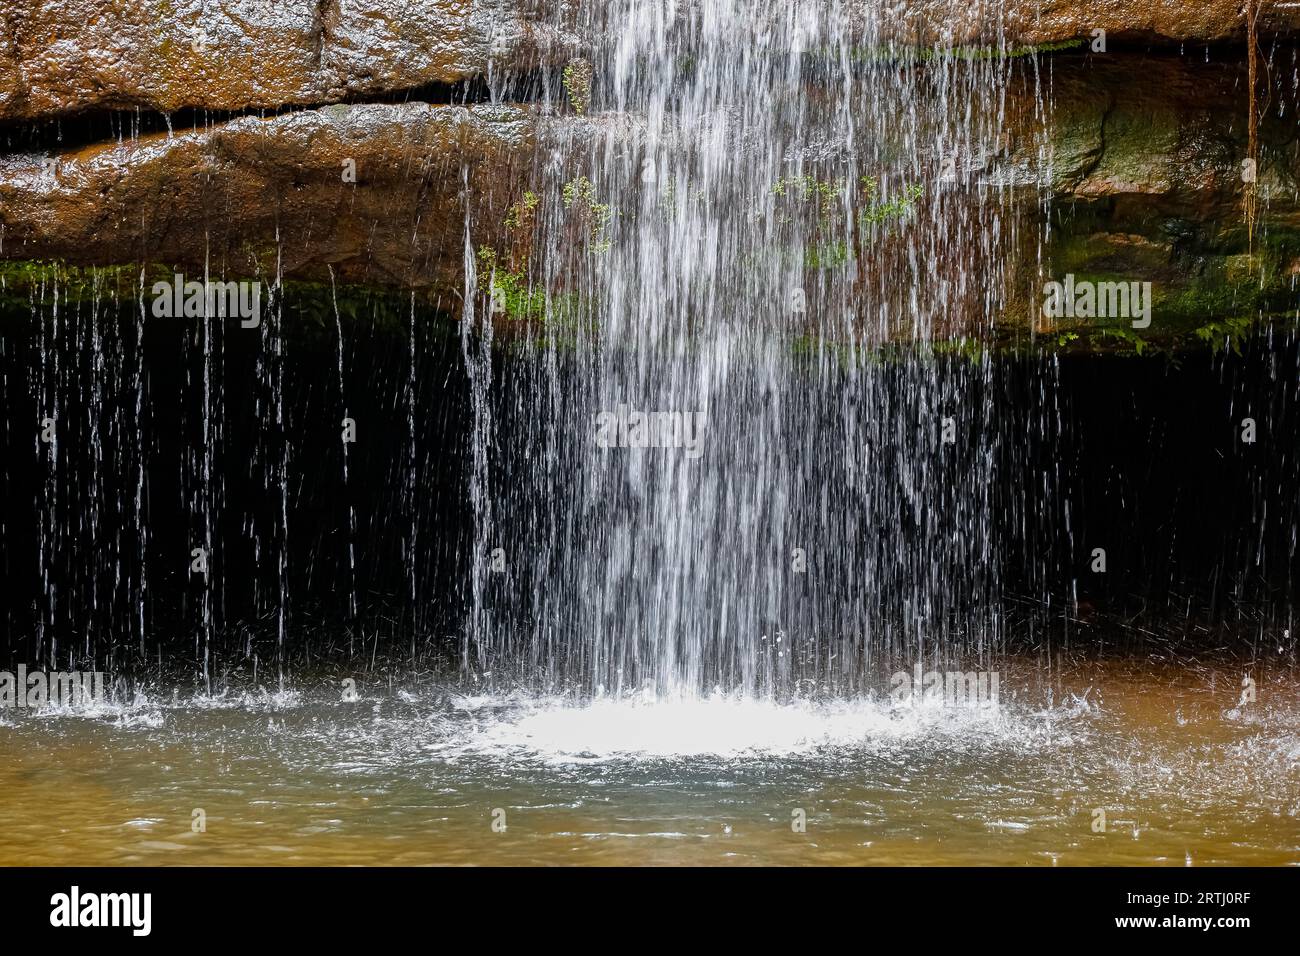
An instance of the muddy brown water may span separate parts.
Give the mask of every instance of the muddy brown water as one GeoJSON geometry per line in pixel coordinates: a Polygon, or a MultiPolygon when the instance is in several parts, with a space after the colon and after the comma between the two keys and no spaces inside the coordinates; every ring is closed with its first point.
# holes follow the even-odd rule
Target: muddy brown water
{"type": "Polygon", "coordinates": [[[1300,865],[1300,680],[1291,668],[1186,667],[1127,663],[1080,667],[1065,675],[1028,667],[1002,672],[998,707],[899,706],[886,697],[777,703],[716,696],[700,700],[567,700],[503,694],[463,695],[444,687],[366,688],[349,702],[333,687],[137,702],[76,713],[9,710],[0,715],[0,865],[335,864],[763,864],[1300,865]],[[1255,700],[1242,702],[1242,676],[1255,679],[1255,700]]]}

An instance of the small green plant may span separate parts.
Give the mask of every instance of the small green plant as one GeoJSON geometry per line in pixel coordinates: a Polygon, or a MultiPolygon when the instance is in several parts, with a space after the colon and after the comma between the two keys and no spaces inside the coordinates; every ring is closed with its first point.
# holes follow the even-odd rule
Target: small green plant
{"type": "MultiPolygon", "coordinates": [[[[824,180],[808,175],[795,177],[783,178],[774,183],[772,193],[779,198],[790,199],[802,203],[815,202],[819,220],[824,223],[828,221],[836,203],[843,191],[843,183],[838,181],[824,180]]],[[[790,217],[786,216],[783,221],[790,222],[790,217]]]]}
{"type": "MultiPolygon", "coordinates": [[[[563,291],[563,287],[550,289],[534,286],[529,278],[537,218],[542,207],[542,197],[530,190],[507,208],[502,230],[509,239],[508,248],[500,253],[494,246],[482,245],[476,255],[480,275],[485,277],[493,311],[513,321],[544,322],[548,331],[581,321],[581,302],[575,293],[563,291]]],[[[586,176],[578,176],[564,185],[561,196],[570,242],[597,252],[607,251],[612,244],[605,232],[613,217],[610,204],[599,202],[594,184],[586,176]]]]}
{"type": "Polygon", "coordinates": [[[868,197],[870,205],[858,215],[860,223],[865,226],[880,225],[903,220],[914,212],[916,203],[924,196],[924,187],[920,184],[908,185],[897,197],[885,202],[877,201],[878,183],[870,177],[863,177],[861,184],[868,197]]]}
{"type": "Polygon", "coordinates": [[[958,337],[934,341],[930,346],[930,350],[934,356],[948,356],[960,358],[967,361],[976,362],[983,360],[986,346],[978,339],[973,337],[958,337]]]}
{"type": "Polygon", "coordinates": [[[503,223],[505,232],[509,239],[508,262],[508,270],[517,273],[525,272],[531,258],[536,227],[536,214],[540,204],[540,200],[536,193],[529,191],[524,193],[523,198],[510,206],[503,223]]]}
{"type": "Polygon", "coordinates": [[[516,230],[526,225],[531,225],[532,216],[540,201],[538,195],[528,190],[521,200],[510,207],[504,222],[505,228],[516,230]]]}
{"type": "Polygon", "coordinates": [[[1144,338],[1129,328],[1122,326],[1108,326],[1100,329],[1100,333],[1104,337],[1116,338],[1133,346],[1136,355],[1141,356],[1149,343],[1144,338]]]}
{"type": "Polygon", "coordinates": [[[1237,317],[1207,323],[1193,330],[1194,336],[1209,346],[1225,340],[1227,345],[1237,354],[1241,354],[1241,340],[1249,330],[1251,325],[1251,319],[1247,317],[1237,317]]]}
{"type": "Polygon", "coordinates": [[[544,291],[530,287],[525,272],[513,272],[499,263],[496,251],[490,247],[484,246],[479,249],[477,257],[481,271],[489,276],[488,286],[494,312],[504,313],[509,319],[519,321],[542,318],[546,311],[546,296],[544,291]]]}
{"type": "Polygon", "coordinates": [[[810,247],[804,251],[804,268],[812,270],[835,268],[845,265],[852,259],[848,244],[842,241],[837,241],[831,243],[810,247]]]}
{"type": "MultiPolygon", "coordinates": [[[[772,193],[779,198],[802,204],[814,203],[819,223],[822,227],[829,224],[836,205],[845,194],[846,184],[841,180],[824,180],[808,175],[780,179],[773,185],[772,193]]],[[[859,179],[859,197],[868,205],[857,214],[861,225],[880,225],[904,219],[914,211],[916,204],[924,194],[924,187],[919,184],[907,185],[901,193],[888,201],[878,201],[879,183],[874,177],[864,176],[859,179]]],[[[793,220],[788,212],[780,220],[787,223],[793,220]]]]}
{"type": "Polygon", "coordinates": [[[577,59],[570,62],[565,68],[562,75],[563,86],[570,105],[577,115],[585,115],[590,108],[592,95],[593,69],[586,60],[577,59]]]}
{"type": "Polygon", "coordinates": [[[597,202],[596,190],[591,181],[585,176],[579,176],[564,185],[562,197],[564,208],[587,219],[592,252],[607,252],[611,245],[610,239],[604,234],[612,216],[610,204],[597,202]]]}

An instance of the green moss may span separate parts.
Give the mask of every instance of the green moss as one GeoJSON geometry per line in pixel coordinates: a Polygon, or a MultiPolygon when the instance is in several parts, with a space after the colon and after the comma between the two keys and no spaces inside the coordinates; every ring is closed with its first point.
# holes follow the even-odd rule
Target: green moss
{"type": "Polygon", "coordinates": [[[871,364],[874,359],[872,353],[850,344],[821,338],[811,333],[804,333],[795,337],[791,343],[791,355],[798,361],[807,363],[824,357],[828,358],[838,366],[846,369],[865,363],[871,364]]]}
{"type": "MultiPolygon", "coordinates": [[[[76,267],[57,262],[40,262],[21,260],[0,261],[0,300],[10,305],[28,305],[33,296],[51,295],[57,287],[60,302],[69,303],[127,297],[135,298],[140,272],[139,266],[76,267]]],[[[159,265],[146,269],[146,281],[150,283],[160,277],[170,278],[172,273],[159,265]]]]}
{"type": "Polygon", "coordinates": [[[493,311],[503,313],[510,319],[516,321],[525,321],[544,318],[547,310],[547,298],[543,290],[532,288],[524,272],[512,272],[499,265],[496,251],[484,245],[478,252],[479,269],[488,275],[488,286],[493,311]]]}
{"type": "MultiPolygon", "coordinates": [[[[1177,155],[1183,134],[1178,115],[1171,111],[1126,109],[1115,109],[1106,115],[1104,125],[1104,148],[1099,163],[1090,175],[1123,183],[1150,183],[1153,189],[1168,188],[1170,177],[1178,175],[1171,158],[1177,155]]],[[[1098,137],[1103,133],[1100,124],[1097,128],[1098,137]]]]}
{"type": "Polygon", "coordinates": [[[930,349],[935,355],[959,357],[971,362],[977,362],[982,361],[987,351],[987,345],[976,338],[966,337],[941,340],[929,344],[930,349]]]}
{"type": "Polygon", "coordinates": [[[959,337],[928,342],[909,339],[885,342],[870,346],[862,343],[849,343],[823,338],[811,332],[804,332],[791,339],[790,354],[797,360],[806,362],[828,358],[842,368],[870,367],[895,362],[983,362],[990,350],[990,344],[973,337],[959,337]]]}
{"type": "MultiPolygon", "coordinates": [[[[1147,207],[1128,208],[1111,199],[1059,208],[1054,214],[1053,240],[1045,251],[1046,276],[1059,281],[1071,273],[1077,282],[1152,282],[1151,326],[1135,331],[1128,319],[1066,319],[1055,321],[1049,334],[1032,337],[1023,316],[1042,304],[1019,299],[1008,309],[1002,338],[1017,342],[1031,341],[1037,349],[1047,343],[1070,352],[1170,353],[1211,348],[1237,349],[1261,327],[1273,323],[1292,325],[1299,300],[1291,271],[1300,255],[1300,231],[1270,221],[1256,234],[1254,255],[1248,253],[1245,227],[1208,230],[1182,219],[1152,215],[1147,207]]],[[[1031,288],[1032,280],[1026,275],[1020,288],[1031,288]]]]}
{"type": "MultiPolygon", "coordinates": [[[[141,283],[141,266],[81,267],[55,262],[4,261],[0,263],[0,310],[6,322],[30,320],[34,301],[43,308],[52,306],[55,278],[58,284],[58,301],[63,306],[97,302],[110,315],[132,319],[138,313],[141,283]]],[[[374,332],[406,336],[412,308],[412,292],[343,283],[334,288],[328,283],[288,279],[281,283],[281,310],[286,334],[296,341],[310,342],[319,337],[334,337],[334,310],[336,306],[344,323],[369,323],[374,332]]],[[[434,289],[416,292],[414,304],[422,321],[452,333],[455,327],[444,310],[442,300],[434,289]]],[[[151,263],[143,268],[146,308],[150,306],[154,282],[171,280],[177,271],[193,279],[192,270],[151,263]]]]}

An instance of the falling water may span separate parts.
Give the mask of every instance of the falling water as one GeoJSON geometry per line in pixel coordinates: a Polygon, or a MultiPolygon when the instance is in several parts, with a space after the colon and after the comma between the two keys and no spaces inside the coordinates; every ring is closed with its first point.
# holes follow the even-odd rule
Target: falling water
{"type": "Polygon", "coordinates": [[[273,340],[271,382],[278,460],[271,474],[279,492],[277,584],[276,627],[276,660],[278,687],[284,691],[286,671],[285,664],[289,603],[289,525],[288,516],[289,498],[288,477],[290,465],[290,445],[287,439],[287,425],[284,406],[284,323],[282,280],[282,258],[277,251],[275,282],[272,287],[270,299],[274,303],[272,328],[268,333],[273,340]]]}
{"type": "MultiPolygon", "coordinates": [[[[476,685],[694,696],[716,688],[755,695],[851,695],[878,686],[878,671],[919,662],[997,656],[1012,640],[1050,644],[1034,618],[1010,620],[1024,606],[1040,606],[1069,644],[1089,547],[1078,529],[1094,480],[1085,478],[1061,357],[1002,350],[1012,290],[1042,286],[1050,207],[1052,73],[1058,67],[1001,40],[995,16],[980,47],[897,45],[875,16],[884,5],[716,0],[581,5],[555,21],[591,59],[572,62],[530,115],[538,119],[533,148],[517,180],[456,154],[466,219],[452,240],[465,265],[460,329],[453,331],[425,275],[398,296],[400,314],[383,324],[359,305],[366,296],[341,270],[327,291],[280,279],[302,274],[301,253],[275,235],[258,330],[150,315],[157,269],[36,269],[1,336],[9,408],[2,479],[21,507],[2,517],[14,587],[4,607],[13,652],[29,662],[67,663],[84,656],[134,674],[145,660],[216,690],[330,662],[374,664],[398,647],[476,685]],[[362,440],[339,448],[336,411],[360,420],[362,440]],[[192,550],[205,553],[207,573],[191,571],[192,550]],[[642,435],[636,418],[647,414],[655,434],[642,435]]],[[[1294,460],[1287,456],[1235,464],[1244,473],[1222,527],[1202,550],[1212,611],[1260,639],[1275,629],[1294,634],[1285,595],[1295,552],[1294,460]]],[[[1277,390],[1294,343],[1278,342],[1276,356],[1220,358],[1224,407],[1288,435],[1295,389],[1277,390]]],[[[1196,571],[1151,563],[1127,575],[1141,585],[1184,587],[1196,571]]],[[[1123,525],[1095,503],[1082,526],[1123,525]]],[[[205,280],[239,271],[214,251],[205,280]]],[[[505,106],[446,107],[465,122],[505,106]]]]}
{"type": "MultiPolygon", "coordinates": [[[[38,392],[37,407],[47,412],[41,423],[50,431],[41,430],[36,439],[38,460],[45,457],[47,463],[47,474],[38,511],[41,516],[39,524],[38,569],[47,603],[46,614],[37,620],[36,647],[38,659],[58,661],[56,617],[58,612],[58,583],[52,567],[57,555],[61,553],[57,505],[60,482],[57,397],[60,383],[60,366],[59,351],[56,346],[60,336],[59,292],[57,271],[52,281],[49,331],[42,324],[40,344],[41,367],[36,386],[38,392]]],[[[39,297],[44,300],[44,288],[39,297]]]]}
{"type": "MultiPolygon", "coordinates": [[[[349,494],[348,451],[352,436],[348,435],[349,425],[352,421],[348,413],[345,389],[344,358],[344,336],[341,316],[339,312],[334,271],[331,265],[329,272],[331,283],[331,295],[337,338],[337,366],[340,404],[342,408],[342,418],[341,427],[343,431],[342,454],[342,478],[344,495],[349,494]]],[[[356,536],[356,517],[355,508],[349,496],[347,507],[348,513],[348,612],[350,628],[355,628],[357,613],[355,540],[356,536]]],[[[349,649],[351,653],[354,634],[349,634],[349,649]]]]}
{"type": "Polygon", "coordinates": [[[135,326],[135,340],[137,344],[132,364],[133,373],[130,387],[133,398],[132,441],[135,452],[135,483],[132,518],[135,526],[136,553],[140,558],[138,575],[134,589],[130,591],[132,616],[138,624],[139,652],[142,659],[147,653],[146,599],[148,590],[147,563],[143,559],[147,553],[149,537],[147,523],[144,519],[144,509],[146,482],[146,457],[143,452],[144,435],[145,379],[143,350],[137,345],[143,341],[146,311],[144,292],[144,270],[142,266],[138,283],[138,309],[135,326]]]}
{"type": "MultiPolygon", "coordinates": [[[[995,651],[1003,640],[991,510],[999,454],[985,341],[1004,299],[1008,256],[1020,236],[1005,199],[1014,177],[1003,162],[1009,64],[995,47],[978,56],[944,47],[909,54],[835,4],[717,0],[692,6],[619,0],[586,26],[598,42],[591,114],[554,123],[539,148],[537,182],[504,221],[511,247],[478,252],[483,335],[524,339],[497,388],[504,397],[475,428],[499,428],[490,493],[481,499],[466,668],[608,690],[695,694],[720,686],[747,693],[852,691],[879,660],[995,651]],[[639,444],[635,414],[668,414],[675,433],[649,436],[650,447],[600,447],[598,427],[609,423],[614,444],[639,444]],[[483,564],[494,548],[506,551],[504,571],[483,564]]],[[[566,74],[565,98],[574,100],[576,68],[566,74]]]]}
{"type": "Polygon", "coordinates": [[[408,325],[408,369],[405,400],[407,439],[404,493],[404,504],[410,518],[404,548],[405,577],[408,583],[409,622],[411,638],[411,661],[416,661],[416,637],[421,624],[418,613],[418,574],[417,551],[419,544],[417,499],[418,467],[417,440],[417,346],[415,293],[411,292],[408,325]]]}

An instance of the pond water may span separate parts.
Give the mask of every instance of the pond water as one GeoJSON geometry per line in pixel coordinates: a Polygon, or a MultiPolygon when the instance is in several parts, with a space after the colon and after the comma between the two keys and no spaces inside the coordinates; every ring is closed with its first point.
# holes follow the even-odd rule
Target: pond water
{"type": "Polygon", "coordinates": [[[577,699],[502,693],[467,695],[458,687],[412,682],[405,688],[359,686],[359,699],[348,702],[333,684],[201,698],[164,694],[75,713],[10,710],[0,715],[0,865],[216,864],[785,864],[1300,865],[1300,685],[1292,666],[1251,669],[1127,661],[1049,669],[1040,663],[1012,662],[1002,669],[997,707],[893,702],[886,692],[851,700],[765,701],[732,697],[577,699]],[[1242,676],[1249,669],[1256,697],[1243,703],[1242,676]]]}

